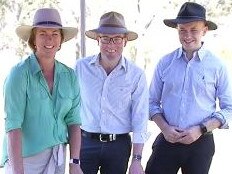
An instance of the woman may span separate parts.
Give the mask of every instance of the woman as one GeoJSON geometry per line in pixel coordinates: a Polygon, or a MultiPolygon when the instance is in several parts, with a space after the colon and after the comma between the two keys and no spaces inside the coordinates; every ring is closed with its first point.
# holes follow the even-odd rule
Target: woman
{"type": "Polygon", "coordinates": [[[5,114],[5,120],[6,140],[4,144],[3,163],[5,167],[6,174],[61,174],[65,173],[65,159],[66,143],[69,143],[70,151],[70,173],[80,174],[82,172],[79,165],[79,155],[81,139],[80,132],[80,127],[81,122],[79,114],[80,99],[78,82],[72,69],[55,60],[56,52],[61,49],[61,44],[75,37],[77,33],[77,28],[66,27],[62,27],[60,16],[56,9],[44,8],[36,11],[32,26],[25,25],[19,26],[16,30],[17,35],[28,43],[33,52],[27,59],[13,67],[5,82],[4,89],[5,114]]]}

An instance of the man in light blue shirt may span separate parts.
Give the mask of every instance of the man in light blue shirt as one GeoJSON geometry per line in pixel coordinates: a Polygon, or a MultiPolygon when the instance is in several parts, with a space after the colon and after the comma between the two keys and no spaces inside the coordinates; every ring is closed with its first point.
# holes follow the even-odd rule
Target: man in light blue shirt
{"type": "Polygon", "coordinates": [[[156,123],[160,129],[162,133],[158,135],[153,145],[153,151],[146,167],[146,174],[152,174],[156,173],[163,174],[175,174],[181,167],[182,173],[189,174],[208,174],[215,149],[212,131],[217,128],[228,128],[228,118],[232,113],[232,89],[226,68],[221,61],[209,51],[205,47],[201,40],[208,30],[215,30],[218,26],[214,23],[205,19],[205,8],[197,3],[187,2],[182,5],[176,19],[170,19],[164,20],[164,24],[178,30],[179,37],[182,47],[163,57],[159,62],[155,70],[152,82],[150,86],[150,95],[149,104],[150,119],[156,123]],[[220,110],[216,112],[216,101],[218,98],[220,110]]]}
{"type": "Polygon", "coordinates": [[[126,174],[128,163],[131,151],[131,139],[128,133],[132,132],[133,152],[132,162],[129,170],[131,174],[136,172],[143,173],[143,169],[141,165],[141,161],[143,145],[147,138],[148,105],[148,93],[147,84],[144,72],[134,64],[122,56],[123,49],[128,41],[134,40],[138,37],[136,33],[126,29],[124,19],[122,15],[116,12],[110,12],[105,14],[101,17],[99,26],[97,29],[86,31],[87,37],[97,40],[100,48],[100,54],[80,59],[77,63],[76,68],[76,72],[80,82],[80,91],[82,102],[81,108],[82,130],[81,163],[81,167],[84,173],[89,173],[93,174],[98,172],[99,168],[101,173],[118,174],[126,174]]]}

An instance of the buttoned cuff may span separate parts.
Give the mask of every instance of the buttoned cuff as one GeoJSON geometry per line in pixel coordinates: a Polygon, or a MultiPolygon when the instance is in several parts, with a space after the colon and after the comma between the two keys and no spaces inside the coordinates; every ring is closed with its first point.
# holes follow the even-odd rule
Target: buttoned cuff
{"type": "Polygon", "coordinates": [[[152,117],[157,114],[163,114],[163,109],[161,108],[151,109],[150,107],[149,114],[149,119],[152,120],[152,117]]]}
{"type": "Polygon", "coordinates": [[[221,127],[220,125],[219,129],[228,129],[229,127],[228,123],[222,114],[221,114],[217,112],[216,112],[212,114],[211,118],[215,118],[219,120],[221,123],[221,127]]]}

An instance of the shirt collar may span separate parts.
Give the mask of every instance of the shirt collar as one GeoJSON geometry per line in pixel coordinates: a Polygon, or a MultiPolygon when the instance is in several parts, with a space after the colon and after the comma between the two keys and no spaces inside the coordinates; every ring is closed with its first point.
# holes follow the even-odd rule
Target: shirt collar
{"type": "Polygon", "coordinates": [[[34,55],[36,54],[31,54],[29,58],[30,60],[30,66],[29,67],[33,75],[34,75],[41,71],[41,68],[39,64],[36,56],[34,55]]]}
{"type": "MultiPolygon", "coordinates": [[[[122,56],[118,65],[116,68],[120,68],[118,69],[123,68],[124,68],[125,72],[127,70],[126,63],[126,58],[122,56]]],[[[99,61],[100,57],[100,52],[98,55],[94,55],[90,61],[89,63],[93,65],[94,63],[94,65],[98,65],[99,66],[100,65],[99,61]]]]}
{"type": "MultiPolygon", "coordinates": [[[[192,57],[195,57],[199,59],[201,61],[202,61],[204,57],[205,57],[207,53],[206,49],[204,45],[204,42],[202,42],[202,45],[200,49],[194,52],[194,56],[192,57]]],[[[181,58],[185,53],[185,52],[182,47],[178,49],[177,54],[177,58],[181,58]]]]}
{"type": "Polygon", "coordinates": [[[124,68],[125,72],[127,69],[126,62],[126,58],[122,56],[122,59],[121,57],[119,65],[123,68],[124,68]]]}
{"type": "Polygon", "coordinates": [[[99,65],[99,62],[100,54],[96,55],[94,55],[90,61],[89,64],[92,64],[99,65]]]}
{"type": "MultiPolygon", "coordinates": [[[[35,53],[31,54],[29,58],[30,58],[30,65],[29,67],[33,75],[34,75],[42,71],[42,70],[38,62],[36,55],[34,54],[35,53]]],[[[63,69],[63,64],[59,64],[57,60],[55,60],[55,72],[68,72],[68,70],[64,68],[63,69]]]]}
{"type": "Polygon", "coordinates": [[[207,51],[204,45],[204,43],[202,43],[202,47],[198,50],[198,56],[201,61],[202,61],[205,56],[206,58],[207,52],[207,51]]]}

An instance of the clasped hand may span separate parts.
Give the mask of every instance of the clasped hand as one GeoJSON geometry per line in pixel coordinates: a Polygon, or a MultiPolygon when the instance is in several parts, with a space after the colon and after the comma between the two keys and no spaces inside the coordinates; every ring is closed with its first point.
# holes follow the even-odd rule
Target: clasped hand
{"type": "Polygon", "coordinates": [[[163,134],[166,140],[167,141],[171,143],[175,143],[190,144],[196,141],[201,135],[200,127],[198,126],[193,126],[187,129],[181,129],[177,127],[173,126],[169,126],[161,132],[163,133],[163,134]]]}

